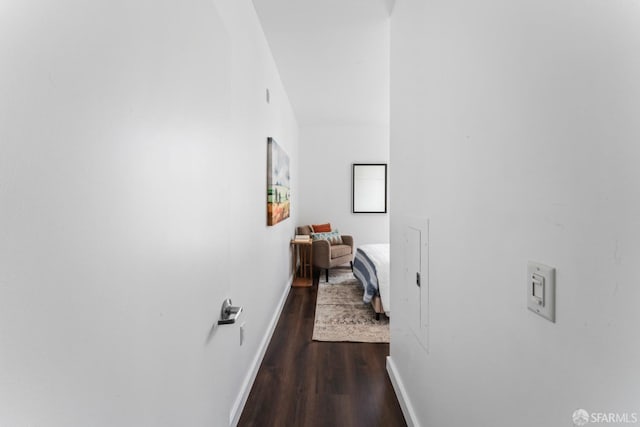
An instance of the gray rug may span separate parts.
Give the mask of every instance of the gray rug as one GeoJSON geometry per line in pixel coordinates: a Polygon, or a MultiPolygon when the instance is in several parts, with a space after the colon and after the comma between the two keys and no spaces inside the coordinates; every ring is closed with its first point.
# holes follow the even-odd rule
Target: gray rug
{"type": "Polygon", "coordinates": [[[384,343],[389,343],[389,319],[382,314],[379,321],[375,319],[375,313],[370,304],[363,304],[363,288],[350,270],[335,269],[330,271],[329,283],[325,282],[321,275],[318,291],[313,336],[313,340],[320,341],[338,341],[384,343]]]}

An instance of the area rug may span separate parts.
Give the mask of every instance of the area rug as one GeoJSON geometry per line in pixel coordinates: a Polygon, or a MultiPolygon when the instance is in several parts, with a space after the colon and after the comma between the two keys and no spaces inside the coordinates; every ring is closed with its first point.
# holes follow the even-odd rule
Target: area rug
{"type": "Polygon", "coordinates": [[[330,270],[329,283],[325,282],[321,276],[318,289],[313,335],[312,339],[316,341],[389,343],[389,319],[382,314],[379,321],[375,319],[375,313],[370,305],[362,302],[363,292],[362,287],[351,271],[336,269],[337,271],[330,270]]]}

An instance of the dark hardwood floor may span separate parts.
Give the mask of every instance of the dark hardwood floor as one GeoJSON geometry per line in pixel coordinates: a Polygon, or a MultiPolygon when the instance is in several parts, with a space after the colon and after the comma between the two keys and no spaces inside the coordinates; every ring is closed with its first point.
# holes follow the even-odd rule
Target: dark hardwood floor
{"type": "Polygon", "coordinates": [[[317,273],[312,288],[292,288],[288,297],[239,422],[239,426],[345,426],[388,427],[407,426],[386,371],[386,357],[389,353],[389,344],[315,342],[311,340],[313,329],[318,277],[317,273]]]}

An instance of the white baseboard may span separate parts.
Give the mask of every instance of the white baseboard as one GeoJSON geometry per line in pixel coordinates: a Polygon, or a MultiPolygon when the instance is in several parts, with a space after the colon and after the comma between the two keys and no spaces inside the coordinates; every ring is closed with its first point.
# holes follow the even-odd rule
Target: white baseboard
{"type": "Polygon", "coordinates": [[[254,382],[272,336],[292,285],[293,277],[291,277],[282,293],[281,297],[264,336],[243,383],[240,391],[235,401],[230,414],[229,425],[235,427],[238,423],[254,382]]]}
{"type": "Polygon", "coordinates": [[[386,360],[386,365],[389,376],[397,397],[406,421],[409,427],[416,427],[420,425],[418,421],[409,398],[408,399],[407,393],[401,378],[398,373],[395,365],[391,356],[388,356],[386,360]]]}

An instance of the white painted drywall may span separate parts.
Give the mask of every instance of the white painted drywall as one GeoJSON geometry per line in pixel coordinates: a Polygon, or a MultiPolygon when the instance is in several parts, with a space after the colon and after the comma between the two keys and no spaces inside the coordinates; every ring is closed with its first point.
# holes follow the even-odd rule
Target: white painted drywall
{"type": "Polygon", "coordinates": [[[173,0],[92,2],[28,0],[3,2],[0,8],[0,348],[0,426],[227,425],[232,407],[277,303],[290,279],[288,241],[292,235],[297,215],[275,227],[266,227],[266,138],[273,135],[292,157],[294,189],[297,184],[297,125],[250,0],[178,2],[173,0]],[[224,297],[245,307],[246,341],[240,348],[238,326],[214,327],[224,297]],[[265,88],[271,90],[271,104],[265,104],[265,88]]]}
{"type": "Polygon", "coordinates": [[[389,41],[389,16],[392,5],[389,0],[324,0],[320,2],[303,2],[291,0],[253,0],[286,88],[295,110],[300,126],[367,123],[371,122],[388,123],[389,41]]]}
{"type": "Polygon", "coordinates": [[[368,243],[389,243],[389,214],[354,214],[351,207],[352,181],[352,163],[388,163],[389,155],[389,125],[370,124],[368,125],[334,126],[301,126],[300,131],[300,191],[298,195],[300,199],[299,224],[315,224],[329,222],[342,233],[353,235],[356,246],[368,243]]]}
{"type": "Polygon", "coordinates": [[[571,414],[579,407],[591,412],[640,413],[640,342],[638,338],[640,287],[640,200],[638,196],[640,145],[640,78],[640,7],[637,2],[584,0],[491,1],[445,1],[397,0],[392,18],[391,66],[392,284],[401,281],[400,224],[403,214],[430,218],[429,277],[429,354],[425,353],[412,335],[393,287],[395,314],[392,318],[391,357],[419,426],[489,425],[522,427],[572,425],[571,414]],[[550,323],[527,310],[525,296],[526,261],[542,262],[557,268],[556,324],[550,323]]]}
{"type": "Polygon", "coordinates": [[[355,0],[347,2],[335,0],[312,3],[297,2],[289,0],[253,0],[294,107],[300,126],[300,187],[296,192],[301,204],[292,208],[300,214],[299,225],[313,223],[330,222],[342,232],[353,235],[357,245],[367,243],[385,243],[389,241],[389,214],[351,214],[351,165],[355,162],[389,162],[389,50],[390,12],[394,2],[383,0],[355,0]]]}

